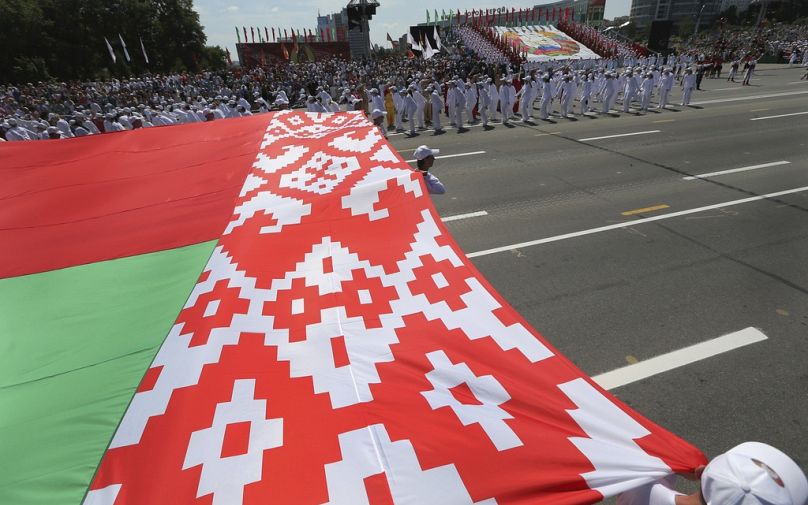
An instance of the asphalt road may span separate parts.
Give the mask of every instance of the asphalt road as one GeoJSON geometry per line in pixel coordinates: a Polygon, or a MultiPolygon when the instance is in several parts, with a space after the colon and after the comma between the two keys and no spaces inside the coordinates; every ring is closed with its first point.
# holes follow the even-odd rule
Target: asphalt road
{"type": "MultiPolygon", "coordinates": [[[[451,129],[439,136],[428,130],[415,137],[394,134],[389,139],[406,160],[420,143],[442,149],[441,156],[462,155],[437,160],[433,171],[447,187],[447,194],[433,198],[443,218],[471,213],[488,213],[447,222],[450,232],[486,278],[532,325],[585,372],[593,376],[751,327],[758,329],[769,338],[619,387],[611,391],[649,418],[701,447],[710,458],[745,440],[766,441],[786,451],[804,468],[808,468],[808,258],[808,83],[799,80],[802,70],[763,64],[749,87],[707,78],[692,99],[695,106],[645,114],[617,114],[536,121],[535,125],[472,127],[461,133],[451,129]],[[690,180],[684,177],[760,165],[765,167],[690,180]],[[591,140],[584,139],[654,131],[658,132],[591,140]],[[672,214],[655,221],[641,220],[672,214]]],[[[680,90],[673,91],[670,103],[679,104],[680,90]]]]}

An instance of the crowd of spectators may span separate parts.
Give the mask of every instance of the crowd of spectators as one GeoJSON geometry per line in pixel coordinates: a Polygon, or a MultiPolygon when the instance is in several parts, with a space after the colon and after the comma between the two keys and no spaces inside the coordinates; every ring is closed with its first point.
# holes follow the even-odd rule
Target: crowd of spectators
{"type": "Polygon", "coordinates": [[[777,24],[758,27],[731,27],[720,24],[715,29],[703,32],[673,45],[678,54],[703,55],[707,61],[726,61],[758,59],[764,55],[770,55],[779,61],[790,60],[792,53],[796,55],[796,61],[802,61],[808,51],[808,26],[802,25],[791,25],[777,24]]]}
{"type": "Polygon", "coordinates": [[[428,79],[437,82],[443,82],[457,76],[464,78],[473,75],[499,76],[510,71],[505,65],[486,62],[473,55],[461,55],[454,52],[448,56],[440,55],[427,60],[400,55],[367,61],[347,60],[335,58],[305,63],[276,62],[262,68],[193,74],[149,75],[120,80],[75,82],[41,82],[16,85],[0,85],[0,140],[29,140],[62,138],[144,127],[221,119],[280,109],[305,106],[310,96],[316,96],[322,88],[338,101],[343,97],[341,108],[346,111],[351,104],[345,92],[363,101],[356,108],[367,107],[367,91],[372,88],[406,87],[415,80],[428,79]]]}
{"type": "MultiPolygon", "coordinates": [[[[144,127],[230,118],[273,110],[311,105],[311,97],[328,96],[342,110],[355,109],[368,110],[368,92],[372,89],[405,89],[418,82],[444,83],[457,79],[501,78],[520,73],[519,55],[510,48],[500,47],[484,27],[457,27],[446,35],[446,51],[429,59],[411,58],[401,54],[365,61],[328,58],[316,62],[298,63],[275,61],[261,68],[192,74],[148,75],[121,80],[72,82],[42,82],[0,86],[0,140],[54,139],[144,127]]],[[[704,62],[710,70],[723,62],[757,59],[763,52],[787,54],[792,63],[808,64],[808,27],[776,25],[760,29],[724,29],[701,34],[680,47],[675,56],[668,57],[665,65],[676,68],[704,62]]],[[[641,47],[613,40],[595,29],[569,21],[562,21],[558,27],[606,58],[582,67],[587,69],[595,65],[611,70],[624,66],[660,66],[664,63],[654,55],[645,56],[641,47]]]]}
{"type": "Polygon", "coordinates": [[[649,56],[649,51],[646,47],[636,43],[630,43],[621,39],[614,37],[607,31],[602,31],[590,26],[572,20],[566,19],[560,21],[556,26],[572,38],[588,47],[603,58],[637,58],[649,56]]]}
{"type": "Polygon", "coordinates": [[[506,64],[511,60],[504,49],[490,34],[469,25],[455,26],[452,29],[467,50],[475,54],[482,60],[487,63],[496,64],[506,64]]]}

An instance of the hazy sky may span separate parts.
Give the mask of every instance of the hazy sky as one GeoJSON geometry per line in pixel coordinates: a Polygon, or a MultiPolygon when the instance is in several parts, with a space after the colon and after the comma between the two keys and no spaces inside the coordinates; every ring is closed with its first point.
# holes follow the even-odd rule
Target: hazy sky
{"type": "MultiPolygon", "coordinates": [[[[198,12],[210,45],[217,45],[229,48],[235,59],[236,27],[249,26],[315,29],[318,9],[323,15],[340,11],[349,0],[293,0],[285,2],[256,0],[194,0],[195,7],[198,12]]],[[[455,9],[459,6],[464,10],[492,8],[504,6],[513,7],[532,7],[541,1],[515,0],[504,3],[485,1],[474,3],[466,1],[433,0],[429,2],[414,2],[406,0],[379,0],[380,6],[377,15],[370,21],[371,41],[381,45],[385,44],[387,32],[396,39],[406,32],[408,26],[425,21],[426,5],[430,7],[430,12],[455,9]]],[[[611,18],[629,14],[631,0],[606,0],[605,18],[611,18]]]]}

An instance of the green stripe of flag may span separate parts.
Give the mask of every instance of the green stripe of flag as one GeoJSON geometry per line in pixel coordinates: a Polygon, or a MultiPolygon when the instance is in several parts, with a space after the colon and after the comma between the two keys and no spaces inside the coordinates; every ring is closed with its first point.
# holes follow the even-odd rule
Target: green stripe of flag
{"type": "Polygon", "coordinates": [[[19,505],[79,504],[105,449],[138,384],[176,318],[212,252],[215,241],[186,247],[26,276],[0,280],[0,450],[0,503],[19,505]]]}

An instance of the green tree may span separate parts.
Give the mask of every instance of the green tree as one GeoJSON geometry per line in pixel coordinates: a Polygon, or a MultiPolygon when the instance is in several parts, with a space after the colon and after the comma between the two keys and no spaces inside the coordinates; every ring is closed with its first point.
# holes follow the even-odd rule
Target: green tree
{"type": "Polygon", "coordinates": [[[194,70],[207,67],[220,68],[222,59],[217,51],[205,47],[206,38],[191,0],[1,0],[0,14],[4,27],[0,34],[0,79],[15,82],[50,78],[69,79],[87,78],[102,75],[123,77],[148,71],[155,72],[194,70]],[[105,37],[111,42],[118,61],[113,63],[107,51],[105,37]],[[126,42],[131,61],[125,60],[119,34],[126,42]],[[150,62],[146,63],[140,47],[141,38],[146,49],[150,62]]]}

